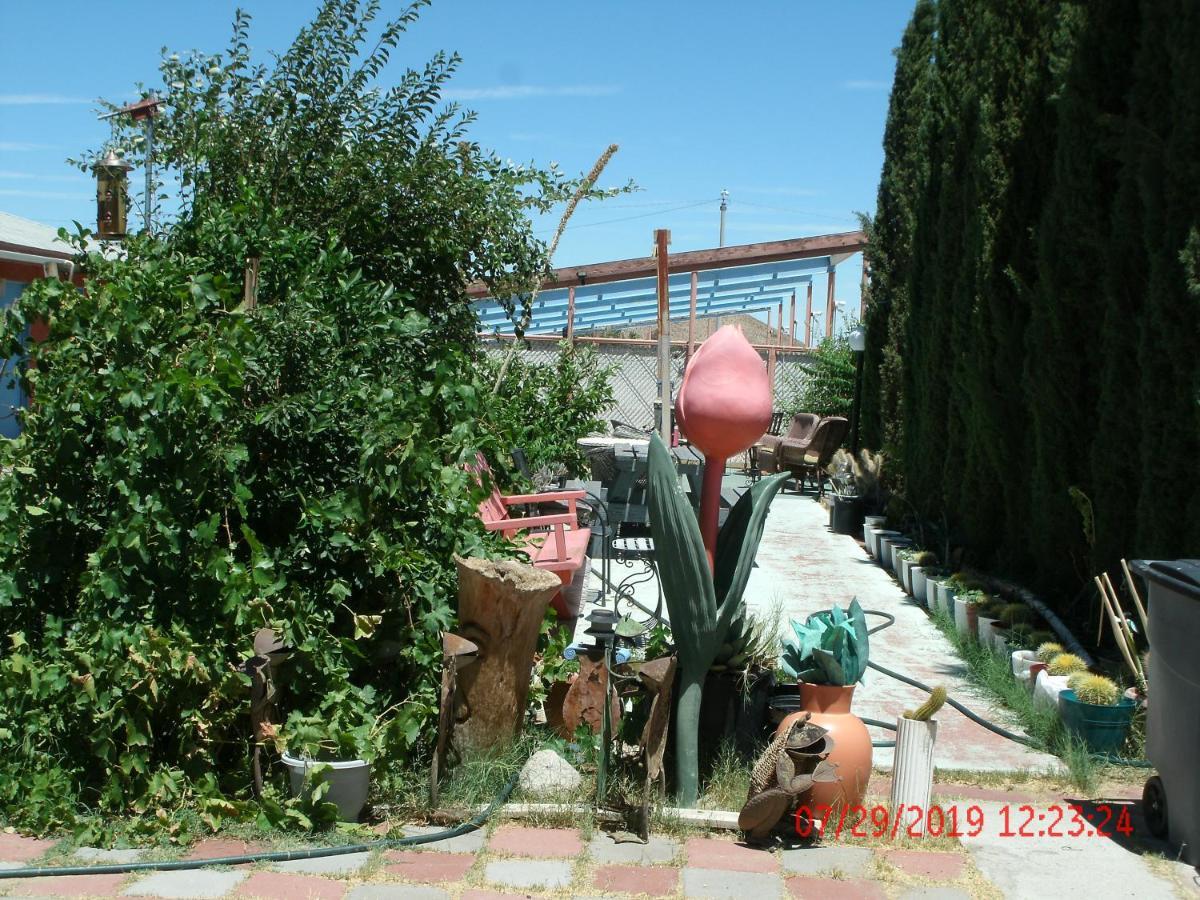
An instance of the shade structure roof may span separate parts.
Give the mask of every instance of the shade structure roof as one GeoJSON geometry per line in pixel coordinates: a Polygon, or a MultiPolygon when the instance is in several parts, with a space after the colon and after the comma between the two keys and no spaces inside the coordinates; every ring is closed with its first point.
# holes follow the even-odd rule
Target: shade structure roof
{"type": "MultiPolygon", "coordinates": [[[[860,232],[689,252],[670,255],[668,284],[670,319],[690,316],[694,280],[696,316],[727,315],[773,308],[792,297],[793,292],[804,291],[815,275],[825,276],[841,261],[865,247],[865,236],[860,232]]],[[[534,299],[527,335],[564,333],[573,314],[573,332],[650,323],[657,321],[657,280],[652,275],[654,259],[635,259],[558,270],[534,299]]],[[[511,332],[514,326],[501,304],[486,295],[474,303],[483,333],[511,332]]],[[[478,297],[482,292],[476,287],[472,292],[478,297]]]]}

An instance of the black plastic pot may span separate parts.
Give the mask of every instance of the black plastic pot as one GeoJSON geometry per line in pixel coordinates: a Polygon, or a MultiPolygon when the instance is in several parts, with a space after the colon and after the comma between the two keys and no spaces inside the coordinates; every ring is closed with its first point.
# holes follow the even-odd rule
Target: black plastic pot
{"type": "Polygon", "coordinates": [[[838,534],[855,535],[861,532],[865,514],[862,498],[858,497],[846,497],[834,495],[831,504],[831,519],[830,526],[832,531],[838,534]]]}

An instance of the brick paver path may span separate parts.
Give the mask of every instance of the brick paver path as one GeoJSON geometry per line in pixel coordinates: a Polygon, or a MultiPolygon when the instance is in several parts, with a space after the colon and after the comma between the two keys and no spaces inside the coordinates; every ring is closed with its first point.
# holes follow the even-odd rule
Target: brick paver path
{"type": "MultiPolygon", "coordinates": [[[[132,897],[291,898],[319,900],[401,900],[405,898],[476,900],[504,897],[726,897],[744,900],[775,898],[857,898],[1019,896],[1002,883],[1003,867],[989,878],[987,860],[976,866],[977,848],[939,842],[935,848],[842,841],[820,846],[765,850],[740,844],[731,834],[679,839],[656,834],[649,845],[616,843],[603,832],[585,835],[575,830],[503,824],[453,848],[478,847],[472,852],[447,852],[436,844],[383,850],[346,857],[333,857],[302,867],[265,864],[163,872],[0,880],[0,897],[132,897]]],[[[1122,895],[1145,897],[1200,895],[1183,872],[1153,872],[1137,855],[1113,844],[1107,852],[1122,855],[1122,895]]],[[[53,843],[0,833],[0,870],[38,864],[53,848],[53,843]]],[[[241,850],[240,843],[213,838],[177,855],[182,858],[210,858],[241,850]]],[[[1062,859],[1032,857],[1027,867],[1064,866],[1062,859]]],[[[1030,870],[1030,879],[1049,876],[1030,870]]],[[[1101,849],[1092,838],[1091,852],[1101,849]]]]}

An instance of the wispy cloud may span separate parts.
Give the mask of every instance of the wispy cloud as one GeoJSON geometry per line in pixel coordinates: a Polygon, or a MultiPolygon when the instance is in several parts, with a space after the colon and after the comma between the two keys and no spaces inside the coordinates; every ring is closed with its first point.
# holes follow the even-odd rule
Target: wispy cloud
{"type": "Polygon", "coordinates": [[[0,196],[23,197],[46,199],[75,200],[87,200],[90,196],[85,192],[68,192],[14,189],[0,189],[0,196]]]}
{"type": "Polygon", "coordinates": [[[31,152],[54,149],[53,145],[29,142],[11,141],[0,141],[0,151],[5,152],[31,152]]]}
{"type": "Polygon", "coordinates": [[[453,88],[443,91],[444,99],[465,101],[484,100],[516,100],[543,97],[593,97],[610,96],[620,92],[621,88],[615,85],[561,85],[557,86],[539,85],[498,85],[489,87],[471,88],[453,88]]]}
{"type": "Polygon", "coordinates": [[[83,105],[95,103],[92,99],[55,94],[32,93],[34,94],[0,94],[0,106],[35,105],[83,105]]]}
{"type": "Polygon", "coordinates": [[[87,183],[87,179],[81,175],[49,175],[7,170],[0,170],[0,179],[38,181],[67,182],[82,184],[87,183]]]}
{"type": "Polygon", "coordinates": [[[842,84],[843,89],[858,91],[881,91],[890,89],[891,83],[887,81],[863,79],[846,80],[842,84]]]}

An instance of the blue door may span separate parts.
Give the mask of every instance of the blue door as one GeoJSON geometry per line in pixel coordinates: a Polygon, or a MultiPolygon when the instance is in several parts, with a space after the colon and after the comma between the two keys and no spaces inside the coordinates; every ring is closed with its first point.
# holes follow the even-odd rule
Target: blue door
{"type": "MultiPolygon", "coordinates": [[[[20,432],[20,427],[15,410],[24,405],[26,398],[17,380],[17,367],[20,357],[14,357],[9,359],[3,375],[0,379],[0,435],[9,438],[16,438],[20,432]]],[[[2,280],[3,291],[0,297],[0,309],[6,309],[17,299],[27,284],[8,280],[2,280]]]]}

